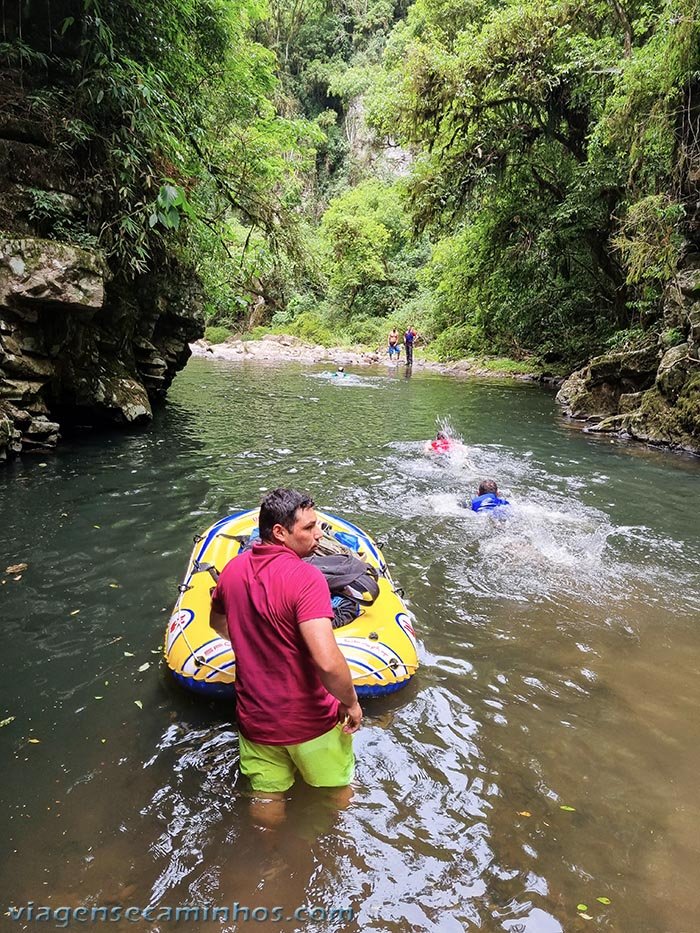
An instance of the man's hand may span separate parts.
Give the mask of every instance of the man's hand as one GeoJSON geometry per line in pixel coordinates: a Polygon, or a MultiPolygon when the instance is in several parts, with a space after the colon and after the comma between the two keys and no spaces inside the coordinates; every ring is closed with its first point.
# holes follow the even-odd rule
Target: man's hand
{"type": "Polygon", "coordinates": [[[354,704],[348,707],[341,703],[338,710],[339,721],[343,726],[343,731],[348,734],[352,734],[358,731],[362,721],[363,713],[358,701],[356,700],[354,704]]]}

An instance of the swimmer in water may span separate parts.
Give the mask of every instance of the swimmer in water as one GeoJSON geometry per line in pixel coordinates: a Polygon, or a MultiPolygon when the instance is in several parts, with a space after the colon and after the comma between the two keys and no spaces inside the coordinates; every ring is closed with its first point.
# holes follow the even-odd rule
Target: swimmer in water
{"type": "Polygon", "coordinates": [[[457,449],[463,447],[462,442],[452,437],[444,431],[440,429],[437,433],[435,438],[425,444],[424,451],[429,454],[445,454],[457,449]]]}
{"type": "Polygon", "coordinates": [[[487,479],[481,482],[478,488],[478,495],[468,500],[464,500],[459,503],[461,507],[470,509],[475,512],[487,512],[502,507],[511,505],[508,500],[499,496],[497,484],[495,480],[487,479]]]}

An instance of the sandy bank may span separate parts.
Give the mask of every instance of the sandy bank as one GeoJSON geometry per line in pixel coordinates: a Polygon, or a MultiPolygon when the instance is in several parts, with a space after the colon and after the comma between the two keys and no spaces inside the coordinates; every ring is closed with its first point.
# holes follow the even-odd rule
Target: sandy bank
{"type": "MultiPolygon", "coordinates": [[[[293,336],[269,334],[259,340],[230,339],[223,343],[210,345],[206,340],[200,340],[190,345],[194,356],[223,360],[246,360],[316,364],[326,363],[334,367],[340,364],[347,366],[369,366],[387,362],[386,353],[364,351],[360,348],[329,348],[309,343],[293,336]]],[[[484,378],[512,378],[525,381],[535,381],[556,385],[560,384],[562,380],[528,374],[517,374],[486,369],[480,361],[467,359],[446,363],[440,363],[421,359],[420,346],[416,350],[413,367],[414,371],[431,371],[447,375],[484,378]]],[[[399,365],[405,365],[402,358],[399,365]]]]}

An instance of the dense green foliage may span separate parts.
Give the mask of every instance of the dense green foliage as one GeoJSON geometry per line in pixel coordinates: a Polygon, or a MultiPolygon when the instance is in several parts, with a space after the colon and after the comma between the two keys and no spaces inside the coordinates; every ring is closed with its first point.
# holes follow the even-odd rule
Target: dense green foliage
{"type": "Polygon", "coordinates": [[[243,330],[267,324],[325,343],[354,340],[379,345],[392,324],[416,323],[442,359],[473,353],[530,356],[566,367],[657,324],[663,285],[674,275],[698,195],[698,112],[700,108],[700,18],[696,0],[418,0],[409,8],[390,0],[175,0],[164,9],[152,0],[62,0],[49,23],[43,6],[28,0],[36,15],[0,49],[10,66],[48,75],[33,94],[33,109],[63,114],[53,129],[55,141],[84,173],[84,201],[92,206],[81,230],[72,228],[61,203],[38,191],[32,217],[45,234],[98,242],[124,268],[142,272],[165,249],[193,262],[205,284],[209,324],[243,330]],[[385,155],[396,142],[408,152],[397,167],[385,155]]]}
{"type": "Polygon", "coordinates": [[[419,149],[410,184],[410,200],[418,229],[429,229],[436,241],[426,275],[435,296],[435,327],[443,354],[473,351],[536,352],[571,363],[597,350],[617,332],[658,311],[661,286],[673,274],[679,255],[685,198],[678,177],[683,114],[700,67],[700,21],[695,3],[608,2],[574,3],[569,0],[494,3],[417,0],[404,24],[395,30],[387,53],[387,73],[383,93],[376,93],[372,119],[386,131],[399,122],[401,136],[419,149]]]}
{"type": "Polygon", "coordinates": [[[304,118],[288,119],[280,115],[273,99],[278,85],[275,54],[253,38],[267,14],[267,7],[252,0],[172,0],[166,11],[152,0],[67,0],[54,8],[29,0],[14,28],[14,38],[0,46],[2,61],[8,69],[23,69],[32,87],[28,98],[33,119],[44,116],[46,134],[73,175],[74,189],[88,209],[83,231],[68,229],[50,195],[38,193],[32,219],[43,224],[42,234],[73,239],[90,235],[123,273],[143,273],[166,252],[173,251],[197,265],[209,297],[211,310],[233,321],[257,299],[281,300],[278,285],[290,268],[304,270],[303,227],[297,215],[303,174],[315,158],[313,146],[323,134],[304,118]]]}

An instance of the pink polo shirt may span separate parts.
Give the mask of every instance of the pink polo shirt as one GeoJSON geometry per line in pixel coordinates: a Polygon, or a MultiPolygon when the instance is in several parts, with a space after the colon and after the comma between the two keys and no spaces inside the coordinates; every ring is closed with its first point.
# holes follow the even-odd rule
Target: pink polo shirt
{"type": "Polygon", "coordinates": [[[333,617],[328,584],[319,570],[301,560],[292,550],[281,545],[257,543],[252,549],[230,561],[222,572],[212,597],[212,605],[215,611],[226,615],[230,637],[236,657],[237,716],[242,734],[251,741],[272,745],[296,744],[318,737],[331,729],[338,721],[338,701],[324,687],[301,634],[299,624],[312,619],[333,617]]]}

